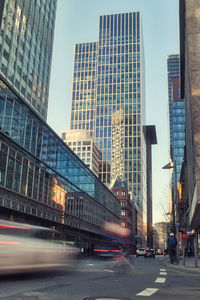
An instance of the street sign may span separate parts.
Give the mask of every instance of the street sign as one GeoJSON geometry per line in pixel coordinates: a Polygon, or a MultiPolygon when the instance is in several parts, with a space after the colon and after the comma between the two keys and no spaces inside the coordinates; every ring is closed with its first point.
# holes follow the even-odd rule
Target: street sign
{"type": "Polygon", "coordinates": [[[176,224],[175,222],[175,226],[178,227],[180,226],[180,223],[177,222],[176,224]]]}

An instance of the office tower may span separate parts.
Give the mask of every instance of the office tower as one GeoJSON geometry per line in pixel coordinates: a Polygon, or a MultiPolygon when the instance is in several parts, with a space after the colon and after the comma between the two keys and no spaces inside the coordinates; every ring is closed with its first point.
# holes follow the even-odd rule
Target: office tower
{"type": "Polygon", "coordinates": [[[141,14],[138,12],[134,13],[130,13],[100,16],[99,33],[99,39],[98,43],[75,44],[75,52],[73,82],[71,118],[70,129],[88,129],[94,137],[102,153],[102,160],[100,163],[100,179],[105,183],[110,183],[112,124],[112,114],[121,109],[124,109],[125,130],[124,145],[124,179],[127,183],[128,189],[138,206],[142,208],[143,189],[145,181],[143,177],[143,153],[144,143],[142,135],[142,127],[145,122],[145,110],[143,74],[144,70],[143,47],[141,23],[141,14]]]}
{"type": "Polygon", "coordinates": [[[47,113],[50,74],[53,42],[56,8],[57,0],[53,0],[49,1],[45,0],[20,0],[16,1],[12,0],[0,0],[0,28],[1,32],[0,39],[0,74],[13,86],[20,96],[44,119],[46,119],[47,113]]]}
{"type": "MultiPolygon", "coordinates": [[[[100,16],[99,33],[98,62],[98,68],[96,122],[96,142],[102,152],[102,162],[105,161],[111,162],[112,114],[120,109],[124,109],[125,131],[124,164],[125,164],[124,179],[127,183],[128,189],[138,206],[142,208],[142,203],[143,193],[142,188],[143,178],[143,150],[142,127],[144,123],[145,107],[143,93],[144,89],[143,82],[142,73],[144,65],[143,58],[142,29],[141,31],[141,14],[137,12],[135,13],[130,13],[100,16]]],[[[100,177],[103,182],[110,182],[110,171],[102,166],[102,170],[100,177]]]]}
{"type": "Polygon", "coordinates": [[[71,114],[70,129],[85,129],[90,131],[91,137],[94,137],[95,127],[96,103],[96,91],[97,69],[97,54],[98,44],[95,42],[91,43],[84,43],[75,45],[74,56],[73,84],[72,85],[72,97],[71,114]]]}
{"type": "Polygon", "coordinates": [[[170,153],[174,164],[176,164],[177,181],[178,183],[179,178],[184,155],[185,137],[185,116],[184,99],[180,99],[180,59],[179,55],[171,55],[167,57],[168,81],[168,90],[169,108],[170,130],[170,153]]]}
{"type": "Polygon", "coordinates": [[[94,139],[91,138],[90,133],[89,131],[85,130],[81,129],[83,130],[63,130],[61,134],[61,136],[63,140],[80,159],[84,162],[86,166],[90,168],[97,177],[99,176],[99,161],[101,156],[101,152],[100,151],[94,142],[94,139]]]}
{"type": "MultiPolygon", "coordinates": [[[[97,145],[102,153],[102,157],[99,168],[99,177],[102,182],[109,184],[111,179],[112,161],[112,131],[116,127],[112,125],[112,119],[114,114],[123,110],[124,129],[123,152],[120,148],[120,155],[124,162],[121,166],[121,171],[124,167],[123,178],[127,185],[131,200],[134,201],[136,208],[133,216],[134,220],[133,224],[137,224],[137,228],[134,233],[138,235],[137,241],[140,246],[143,242],[143,208],[147,206],[146,191],[146,177],[145,142],[143,134],[143,125],[145,125],[145,108],[144,85],[144,56],[142,32],[141,15],[139,12],[100,16],[99,21],[99,42],[75,44],[71,116],[70,129],[85,129],[89,130],[97,145]]],[[[116,169],[116,174],[112,173],[112,179],[116,176],[119,170],[119,163],[116,169]]]]}

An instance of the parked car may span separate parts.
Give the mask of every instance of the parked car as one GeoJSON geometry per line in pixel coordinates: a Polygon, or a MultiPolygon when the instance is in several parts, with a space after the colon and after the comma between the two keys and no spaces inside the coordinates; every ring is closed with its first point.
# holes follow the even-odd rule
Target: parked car
{"type": "Polygon", "coordinates": [[[143,256],[146,254],[146,249],[144,248],[138,248],[136,251],[136,257],[143,256]]]}
{"type": "Polygon", "coordinates": [[[146,250],[146,252],[144,256],[145,258],[149,257],[153,257],[155,260],[155,253],[154,249],[150,249],[146,250]]]}

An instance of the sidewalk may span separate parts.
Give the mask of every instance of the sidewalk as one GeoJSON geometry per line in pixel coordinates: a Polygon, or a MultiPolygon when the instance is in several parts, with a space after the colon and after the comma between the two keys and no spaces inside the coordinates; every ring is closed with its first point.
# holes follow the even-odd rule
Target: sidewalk
{"type": "Polygon", "coordinates": [[[164,263],[166,267],[177,270],[188,272],[199,273],[200,275],[200,258],[198,258],[198,266],[196,269],[195,264],[195,257],[186,257],[185,260],[185,267],[183,264],[182,257],[180,257],[179,262],[179,264],[171,264],[168,256],[166,256],[166,259],[164,263]]]}

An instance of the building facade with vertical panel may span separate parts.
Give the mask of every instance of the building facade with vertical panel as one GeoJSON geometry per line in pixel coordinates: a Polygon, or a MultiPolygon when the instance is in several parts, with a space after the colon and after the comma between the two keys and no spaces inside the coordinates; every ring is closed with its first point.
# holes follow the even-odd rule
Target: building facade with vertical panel
{"type": "Polygon", "coordinates": [[[95,43],[83,43],[75,45],[74,54],[73,82],[72,85],[72,93],[71,112],[70,129],[74,130],[81,130],[81,129],[89,131],[92,138],[94,138],[95,128],[96,104],[96,92],[97,70],[97,63],[98,47],[98,43],[94,42],[95,43]]]}
{"type": "Polygon", "coordinates": [[[153,224],[152,203],[153,198],[152,191],[152,145],[158,144],[157,143],[156,129],[154,125],[149,126],[149,125],[143,127],[146,144],[146,173],[147,201],[147,208],[146,206],[147,222],[146,230],[147,238],[147,247],[152,248],[153,248],[153,224]]]}
{"type": "Polygon", "coordinates": [[[50,74],[52,54],[54,32],[56,9],[57,0],[0,0],[0,28],[1,32],[0,39],[0,73],[17,91],[38,114],[45,120],[47,116],[47,112],[49,91],[50,74]]]}

